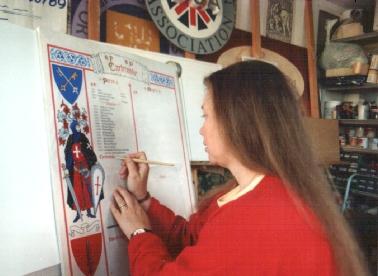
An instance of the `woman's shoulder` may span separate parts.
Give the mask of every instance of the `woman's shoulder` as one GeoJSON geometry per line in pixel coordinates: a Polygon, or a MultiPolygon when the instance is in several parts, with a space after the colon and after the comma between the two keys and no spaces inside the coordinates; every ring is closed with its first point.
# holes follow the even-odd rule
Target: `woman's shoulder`
{"type": "Polygon", "coordinates": [[[280,178],[276,176],[270,175],[265,175],[257,187],[246,195],[246,200],[251,202],[251,204],[261,205],[269,207],[284,207],[285,205],[290,206],[295,205],[298,200],[301,201],[298,195],[293,191],[291,187],[287,184],[280,178]]]}
{"type": "Polygon", "coordinates": [[[228,208],[224,208],[224,215],[228,215],[243,222],[252,221],[254,225],[261,224],[267,227],[272,226],[274,229],[278,224],[283,231],[291,230],[289,228],[301,228],[310,230],[314,228],[319,229],[319,222],[314,213],[300,197],[285,184],[283,180],[278,177],[266,175],[255,189],[249,192],[229,205],[228,208]]]}

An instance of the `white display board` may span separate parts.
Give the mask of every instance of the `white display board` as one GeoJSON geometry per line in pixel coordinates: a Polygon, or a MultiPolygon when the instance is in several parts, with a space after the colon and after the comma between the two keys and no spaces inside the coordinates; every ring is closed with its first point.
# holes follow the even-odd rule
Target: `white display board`
{"type": "Polygon", "coordinates": [[[137,50],[79,39],[65,35],[45,32],[40,38],[35,31],[0,21],[0,58],[0,71],[2,75],[0,85],[2,108],[0,112],[3,131],[0,140],[5,147],[0,158],[3,193],[5,197],[0,203],[2,220],[0,233],[2,248],[0,255],[0,275],[22,275],[61,263],[65,274],[81,275],[80,269],[75,263],[75,256],[67,257],[72,251],[71,239],[85,236],[84,229],[93,228],[95,233],[101,233],[102,252],[107,256],[100,255],[98,275],[123,273],[127,269],[124,240],[110,215],[109,208],[112,188],[121,183],[118,177],[119,160],[114,157],[138,150],[144,150],[150,159],[176,163],[175,167],[150,167],[149,189],[152,194],[179,214],[187,217],[195,208],[195,197],[190,177],[189,160],[206,160],[201,137],[198,132],[201,125],[201,106],[203,95],[203,77],[218,69],[218,65],[162,55],[139,52],[143,57],[133,55],[137,50]],[[82,212],[83,219],[73,222],[77,213],[67,205],[68,184],[62,164],[67,165],[65,150],[72,120],[63,121],[65,107],[69,107],[71,119],[80,114],[81,131],[86,137],[97,156],[97,160],[105,172],[104,198],[100,203],[94,220],[82,212]],[[151,59],[163,61],[172,60],[180,63],[183,71],[180,81],[176,76],[176,68],[151,59]],[[81,91],[77,98],[68,100],[63,95],[68,89],[74,94],[73,86],[81,91]],[[81,56],[82,61],[75,65],[68,60],[81,56]],[[112,73],[113,63],[118,63],[118,74],[112,73]],[[189,153],[188,145],[192,145],[192,138],[196,145],[189,147],[200,151],[189,153]],[[79,75],[81,80],[79,89],[77,80],[79,75]],[[125,61],[136,66],[125,66],[125,61]],[[86,123],[89,127],[89,132],[85,131],[86,123]],[[91,60],[87,65],[84,58],[91,60]]]}
{"type": "Polygon", "coordinates": [[[195,196],[191,179],[190,168],[179,87],[175,69],[169,65],[131,54],[127,51],[111,45],[50,32],[40,31],[39,38],[44,81],[45,101],[45,109],[49,139],[50,160],[55,213],[62,263],[63,274],[80,275],[126,275],[128,270],[128,264],[124,261],[127,242],[112,216],[110,210],[113,189],[118,185],[124,185],[118,174],[121,162],[118,158],[137,151],[144,151],[150,159],[163,161],[176,164],[172,167],[152,166],[150,170],[148,188],[151,194],[176,213],[188,218],[195,208],[195,196]]]}
{"type": "Polygon", "coordinates": [[[193,161],[208,161],[208,156],[204,149],[203,139],[199,132],[203,122],[201,105],[203,100],[205,86],[203,82],[204,78],[210,74],[222,68],[220,64],[204,62],[192,59],[172,56],[164,54],[150,52],[132,48],[128,48],[128,51],[145,57],[154,60],[166,63],[173,62],[177,63],[181,69],[181,73],[179,78],[183,102],[185,122],[187,136],[189,144],[190,160],[193,161]]]}

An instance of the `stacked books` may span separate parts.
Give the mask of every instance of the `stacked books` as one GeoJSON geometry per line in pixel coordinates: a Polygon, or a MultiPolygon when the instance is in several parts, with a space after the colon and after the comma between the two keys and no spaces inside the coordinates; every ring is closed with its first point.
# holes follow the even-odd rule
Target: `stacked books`
{"type": "Polygon", "coordinates": [[[377,83],[378,69],[378,54],[373,54],[371,57],[370,67],[369,67],[367,79],[366,81],[369,83],[377,83]]]}

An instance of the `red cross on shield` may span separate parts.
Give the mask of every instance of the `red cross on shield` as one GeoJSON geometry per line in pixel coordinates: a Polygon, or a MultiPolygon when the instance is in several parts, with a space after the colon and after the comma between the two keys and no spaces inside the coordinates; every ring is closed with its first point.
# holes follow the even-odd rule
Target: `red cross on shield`
{"type": "Polygon", "coordinates": [[[99,205],[100,200],[100,196],[102,192],[105,179],[105,173],[103,168],[100,163],[97,163],[91,167],[91,183],[92,197],[92,201],[94,210],[94,214],[96,217],[96,213],[99,205]]]}

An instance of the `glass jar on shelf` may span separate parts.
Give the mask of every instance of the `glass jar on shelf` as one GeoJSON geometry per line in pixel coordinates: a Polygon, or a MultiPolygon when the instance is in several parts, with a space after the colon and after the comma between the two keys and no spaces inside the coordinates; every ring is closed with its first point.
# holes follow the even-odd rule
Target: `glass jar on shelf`
{"type": "Polygon", "coordinates": [[[365,129],[362,127],[360,126],[356,128],[356,136],[357,138],[361,138],[364,137],[365,129]]]}
{"type": "Polygon", "coordinates": [[[368,119],[369,115],[369,108],[368,104],[364,100],[360,100],[357,106],[357,119],[360,120],[364,120],[368,119]]]}

